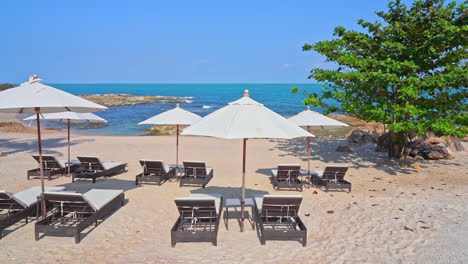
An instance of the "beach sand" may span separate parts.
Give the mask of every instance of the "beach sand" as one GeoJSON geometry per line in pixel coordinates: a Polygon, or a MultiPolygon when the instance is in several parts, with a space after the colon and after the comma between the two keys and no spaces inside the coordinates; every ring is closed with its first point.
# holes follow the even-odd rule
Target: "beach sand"
{"type": "MultiPolygon", "coordinates": [[[[374,144],[353,148],[352,153],[335,153],[336,146],[344,143],[339,140],[313,141],[311,169],[320,169],[333,164],[351,166],[347,178],[353,185],[353,192],[325,192],[316,188],[304,188],[304,199],[300,215],[308,230],[308,243],[306,247],[295,241],[267,241],[266,245],[261,246],[256,232],[247,225],[246,231],[241,233],[236,219],[229,219],[229,231],[221,222],[217,248],[208,243],[178,243],[174,249],[170,245],[170,230],[178,216],[173,198],[186,196],[192,193],[221,193],[225,198],[240,197],[242,145],[241,140],[229,140],[201,137],[181,137],[180,160],[201,160],[214,169],[214,178],[205,189],[188,187],[180,188],[178,182],[168,182],[160,186],[146,184],[135,186],[135,175],[141,172],[138,159],[159,159],[172,164],[175,160],[175,136],[150,137],[138,136],[123,137],[79,135],[72,133],[72,155],[97,155],[103,160],[128,162],[128,171],[105,180],[101,178],[93,185],[90,180],[73,182],[66,176],[46,181],[46,185],[64,186],[69,190],[84,192],[93,188],[125,189],[126,204],[106,218],[96,227],[92,226],[83,232],[81,244],[75,244],[72,237],[45,236],[38,241],[34,241],[34,221],[27,224],[23,222],[7,229],[5,237],[0,242],[1,263],[468,263],[467,241],[468,152],[454,153],[454,159],[435,161],[419,161],[421,168],[401,167],[387,160],[386,153],[374,153],[374,144]],[[414,231],[405,230],[405,225],[414,231]]],[[[280,163],[299,163],[307,169],[305,140],[247,140],[247,196],[251,197],[258,194],[298,194],[290,191],[275,191],[270,183],[269,170],[280,163]]],[[[39,179],[26,180],[26,170],[37,166],[31,155],[37,147],[35,134],[0,133],[0,149],[6,156],[0,157],[0,189],[16,192],[41,184],[39,179]]],[[[44,135],[43,152],[57,155],[66,160],[67,144],[64,131],[44,135]]]]}

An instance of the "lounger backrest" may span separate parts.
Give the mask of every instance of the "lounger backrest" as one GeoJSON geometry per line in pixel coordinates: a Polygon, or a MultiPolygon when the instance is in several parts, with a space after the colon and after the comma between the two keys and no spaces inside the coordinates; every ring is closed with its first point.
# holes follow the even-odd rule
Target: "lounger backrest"
{"type": "Polygon", "coordinates": [[[25,208],[25,206],[14,198],[12,194],[4,191],[0,191],[0,210],[7,209],[16,210],[25,208]]]}
{"type": "Polygon", "coordinates": [[[46,201],[59,210],[64,213],[73,212],[83,212],[92,213],[96,211],[92,206],[84,197],[81,193],[77,193],[55,192],[45,192],[44,195],[46,201]]]}
{"type": "Polygon", "coordinates": [[[99,158],[95,157],[77,157],[81,164],[81,168],[90,171],[101,171],[105,170],[99,158]]]}
{"type": "MultiPolygon", "coordinates": [[[[57,161],[55,156],[51,155],[43,155],[42,157],[43,169],[48,170],[56,169],[60,169],[62,168],[61,164],[57,161]]],[[[33,157],[39,164],[39,156],[37,155],[33,155],[33,157]]]]}
{"type": "Polygon", "coordinates": [[[294,217],[298,216],[299,209],[303,198],[299,196],[264,196],[263,198],[262,211],[261,215],[265,217],[294,217]]]}
{"type": "Polygon", "coordinates": [[[157,176],[160,176],[167,173],[165,169],[164,164],[162,161],[157,161],[143,160],[139,160],[140,164],[142,167],[145,174],[153,174],[157,176]]]}
{"type": "Polygon", "coordinates": [[[184,218],[216,218],[217,216],[216,204],[214,199],[205,199],[183,198],[176,198],[175,201],[177,207],[181,217],[184,218]]]}
{"type": "Polygon", "coordinates": [[[204,162],[199,162],[187,161],[189,162],[184,161],[183,164],[184,165],[185,175],[189,177],[196,177],[205,176],[207,175],[206,166],[204,162]]]}
{"type": "Polygon", "coordinates": [[[322,178],[323,180],[332,181],[342,181],[344,178],[348,169],[348,167],[328,166],[324,170],[322,178]]]}
{"type": "Polygon", "coordinates": [[[301,166],[299,165],[278,165],[278,169],[277,178],[281,180],[285,180],[290,179],[288,180],[298,179],[301,166]]]}

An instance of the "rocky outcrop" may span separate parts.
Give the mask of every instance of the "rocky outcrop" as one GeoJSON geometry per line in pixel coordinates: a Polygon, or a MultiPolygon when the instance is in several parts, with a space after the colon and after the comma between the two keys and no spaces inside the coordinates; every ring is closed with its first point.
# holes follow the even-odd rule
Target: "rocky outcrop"
{"type": "Polygon", "coordinates": [[[16,133],[35,133],[36,131],[36,129],[24,125],[24,124],[17,122],[0,122],[0,130],[1,132],[16,133]]]}
{"type": "Polygon", "coordinates": [[[172,135],[176,134],[176,126],[154,126],[150,127],[143,130],[147,131],[149,132],[145,135],[157,136],[168,135],[172,135]]]}
{"type": "Polygon", "coordinates": [[[185,97],[167,96],[146,96],[127,94],[92,94],[90,95],[79,95],[83,98],[105,106],[115,106],[134,105],[156,103],[186,103],[185,97]]]}
{"type": "Polygon", "coordinates": [[[351,148],[349,146],[343,145],[344,146],[339,146],[336,148],[336,152],[345,152],[349,153],[351,152],[351,148]]]}
{"type": "MultiPolygon", "coordinates": [[[[411,142],[409,142],[403,151],[403,156],[407,156],[415,158],[428,159],[433,160],[442,159],[450,157],[450,153],[453,152],[463,151],[465,150],[459,138],[447,136],[443,137],[437,137],[432,133],[427,133],[425,136],[413,138],[411,142]]],[[[390,134],[386,133],[379,137],[377,142],[376,151],[383,152],[387,152],[389,149],[391,143],[390,134]]]]}
{"type": "Polygon", "coordinates": [[[355,130],[353,130],[347,137],[349,145],[352,146],[359,146],[367,144],[376,143],[379,136],[376,132],[370,132],[359,129],[355,130]]]}

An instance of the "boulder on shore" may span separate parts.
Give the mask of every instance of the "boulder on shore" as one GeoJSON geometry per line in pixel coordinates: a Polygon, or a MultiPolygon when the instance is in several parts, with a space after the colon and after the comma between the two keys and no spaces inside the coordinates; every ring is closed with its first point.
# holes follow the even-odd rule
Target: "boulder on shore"
{"type": "MultiPolygon", "coordinates": [[[[424,136],[420,137],[416,137],[410,142],[405,146],[405,150],[403,151],[403,155],[415,158],[420,158],[433,160],[442,159],[450,157],[450,152],[464,151],[465,150],[460,140],[456,137],[444,136],[446,137],[437,137],[432,133],[428,133],[424,136]]],[[[379,137],[377,142],[376,151],[381,152],[388,152],[390,147],[391,143],[390,133],[385,133],[379,137]]]]}
{"type": "Polygon", "coordinates": [[[344,146],[339,146],[336,148],[336,152],[345,152],[349,153],[351,152],[351,148],[349,146],[343,145],[344,146]]]}
{"type": "Polygon", "coordinates": [[[348,142],[350,146],[359,146],[372,143],[377,143],[377,140],[379,136],[377,132],[370,132],[359,129],[358,130],[354,130],[347,136],[348,142]]]}

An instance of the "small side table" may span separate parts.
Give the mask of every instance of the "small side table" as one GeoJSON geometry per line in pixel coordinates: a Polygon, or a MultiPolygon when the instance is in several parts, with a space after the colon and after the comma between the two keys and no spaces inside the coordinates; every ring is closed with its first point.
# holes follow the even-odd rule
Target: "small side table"
{"type": "MultiPolygon", "coordinates": [[[[241,199],[235,198],[231,199],[226,199],[225,206],[226,210],[226,214],[224,218],[226,227],[227,230],[228,228],[229,214],[229,208],[234,208],[237,212],[237,208],[241,208],[241,199]]],[[[254,224],[252,219],[253,215],[254,206],[254,202],[252,198],[246,198],[244,207],[250,207],[251,211],[248,218],[247,218],[251,224],[252,228],[253,230],[254,228],[254,224]]]]}
{"type": "Polygon", "coordinates": [[[179,179],[177,177],[185,172],[184,166],[180,164],[179,165],[175,164],[171,164],[167,166],[171,169],[174,169],[174,174],[173,176],[176,181],[179,179]],[[177,167],[177,171],[176,169],[177,167]]]}

